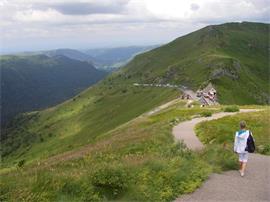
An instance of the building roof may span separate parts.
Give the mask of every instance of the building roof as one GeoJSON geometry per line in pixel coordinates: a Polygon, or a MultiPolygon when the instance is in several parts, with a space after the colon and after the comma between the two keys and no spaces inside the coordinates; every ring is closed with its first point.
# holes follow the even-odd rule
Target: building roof
{"type": "Polygon", "coordinates": [[[214,89],[216,92],[216,90],[212,84],[213,83],[209,83],[202,91],[202,92],[207,93],[211,90],[214,89]]]}

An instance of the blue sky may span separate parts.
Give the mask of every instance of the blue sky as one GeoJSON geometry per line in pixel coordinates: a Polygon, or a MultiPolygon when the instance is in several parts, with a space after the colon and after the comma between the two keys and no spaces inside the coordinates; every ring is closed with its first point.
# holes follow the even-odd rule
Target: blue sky
{"type": "Polygon", "coordinates": [[[270,0],[164,0],[56,0],[0,0],[0,28],[1,52],[4,53],[22,51],[28,51],[61,48],[74,48],[79,49],[103,47],[111,47],[135,45],[146,45],[166,43],[178,37],[208,25],[229,22],[254,21],[259,22],[269,22],[270,6],[270,0]]]}

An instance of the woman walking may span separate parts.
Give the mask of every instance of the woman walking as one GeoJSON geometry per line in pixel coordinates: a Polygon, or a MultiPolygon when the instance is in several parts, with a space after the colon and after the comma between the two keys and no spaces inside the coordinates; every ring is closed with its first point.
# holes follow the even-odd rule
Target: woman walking
{"type": "Polygon", "coordinates": [[[248,151],[246,151],[247,144],[247,140],[249,136],[251,133],[250,131],[246,129],[246,123],[245,121],[241,121],[240,124],[240,130],[236,132],[235,136],[234,145],[234,152],[238,153],[239,157],[240,167],[240,171],[239,169],[240,174],[242,177],[244,176],[247,163],[248,159],[248,151]]]}

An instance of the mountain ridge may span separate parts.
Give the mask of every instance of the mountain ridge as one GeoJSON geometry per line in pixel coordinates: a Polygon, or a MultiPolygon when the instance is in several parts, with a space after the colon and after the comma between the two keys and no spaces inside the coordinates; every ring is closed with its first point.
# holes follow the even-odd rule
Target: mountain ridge
{"type": "Polygon", "coordinates": [[[211,82],[219,88],[220,95],[219,95],[221,103],[251,104],[254,103],[269,103],[270,99],[270,92],[268,87],[269,75],[268,42],[269,24],[261,23],[252,23],[244,22],[242,23],[228,23],[220,25],[212,25],[178,38],[167,44],[143,54],[138,55],[128,64],[118,72],[118,76],[126,77],[125,82],[152,83],[161,83],[184,84],[195,90],[196,90],[206,83],[211,82]],[[230,81],[238,87],[233,94],[237,95],[241,88],[243,88],[243,94],[238,98],[234,99],[224,87],[227,86],[230,90],[230,81]],[[243,86],[242,83],[249,84],[248,88],[243,86]],[[255,95],[250,94],[249,87],[252,91],[255,95]]]}

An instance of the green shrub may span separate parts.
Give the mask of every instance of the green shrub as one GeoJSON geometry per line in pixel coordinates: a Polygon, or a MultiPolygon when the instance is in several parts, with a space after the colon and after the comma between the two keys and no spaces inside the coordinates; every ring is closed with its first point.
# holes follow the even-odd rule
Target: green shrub
{"type": "Polygon", "coordinates": [[[27,195],[23,196],[21,201],[55,201],[55,200],[57,196],[58,189],[62,184],[61,179],[59,182],[59,179],[54,177],[53,174],[48,171],[44,172],[37,172],[35,175],[35,179],[33,184],[32,184],[28,193],[26,192],[27,195]]]}
{"type": "Polygon", "coordinates": [[[61,180],[63,184],[61,188],[61,192],[64,194],[74,196],[78,196],[83,189],[81,187],[80,182],[77,182],[69,178],[66,178],[61,180]]]}
{"type": "Polygon", "coordinates": [[[134,181],[135,184],[133,196],[136,201],[171,201],[181,194],[191,192],[195,190],[202,182],[202,181],[208,177],[210,170],[208,165],[200,160],[194,155],[194,156],[191,155],[189,159],[178,157],[167,159],[162,158],[150,160],[144,164],[142,168],[137,172],[134,181]]]}
{"type": "Polygon", "coordinates": [[[168,147],[165,148],[163,152],[162,150],[162,156],[171,158],[178,157],[187,157],[191,155],[191,151],[187,148],[183,141],[179,141],[174,143],[168,147]]]}
{"type": "Polygon", "coordinates": [[[226,170],[238,169],[238,164],[237,157],[233,152],[233,151],[228,148],[224,147],[221,145],[214,144],[212,145],[207,145],[203,153],[201,154],[203,159],[210,164],[215,172],[220,172],[226,170]]]}
{"type": "Polygon", "coordinates": [[[230,105],[232,106],[227,106],[224,108],[223,109],[224,112],[238,112],[239,111],[239,107],[236,105],[230,105]]]}
{"type": "MultiPolygon", "coordinates": [[[[261,150],[262,151],[258,151],[261,153],[266,155],[270,155],[270,144],[267,144],[263,146],[261,150]]],[[[258,148],[259,150],[259,147],[258,148]]]]}
{"type": "Polygon", "coordinates": [[[129,178],[128,173],[125,167],[120,164],[111,164],[113,165],[108,164],[104,164],[104,165],[99,166],[93,174],[92,173],[91,179],[92,183],[99,192],[103,195],[109,199],[114,199],[118,197],[126,190],[128,186],[128,182],[129,178]]]}
{"type": "Polygon", "coordinates": [[[95,189],[92,184],[84,183],[82,185],[82,193],[81,200],[79,201],[86,202],[98,202],[102,201],[102,200],[99,193],[96,192],[95,189]]]}
{"type": "Polygon", "coordinates": [[[212,112],[210,111],[204,111],[200,113],[201,116],[206,117],[211,117],[212,116],[212,112]]]}
{"type": "Polygon", "coordinates": [[[0,201],[8,201],[8,200],[10,197],[10,193],[11,189],[10,185],[8,185],[1,181],[0,184],[0,188],[1,186],[0,191],[0,201]]]}
{"type": "Polygon", "coordinates": [[[23,159],[19,161],[17,165],[19,168],[23,167],[25,163],[25,159],[23,159]]]}

